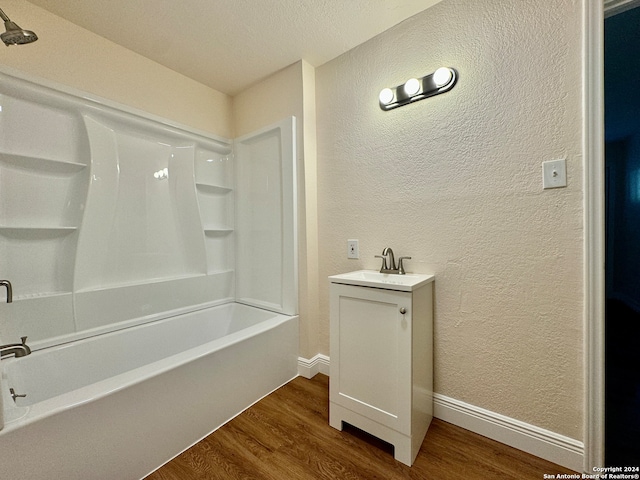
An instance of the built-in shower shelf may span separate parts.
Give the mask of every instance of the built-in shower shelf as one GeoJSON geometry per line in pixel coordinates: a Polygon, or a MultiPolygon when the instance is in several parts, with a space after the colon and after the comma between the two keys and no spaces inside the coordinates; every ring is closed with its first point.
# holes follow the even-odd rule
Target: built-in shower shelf
{"type": "Polygon", "coordinates": [[[234,189],[227,187],[208,183],[196,182],[196,186],[199,191],[206,194],[225,194],[230,192],[234,189]]]}
{"type": "Polygon", "coordinates": [[[77,230],[77,227],[67,226],[20,226],[4,225],[0,225],[0,232],[4,232],[11,233],[9,232],[18,233],[22,232],[26,234],[33,233],[43,232],[44,233],[52,233],[61,235],[65,235],[73,232],[77,230]]]}
{"type": "Polygon", "coordinates": [[[210,235],[226,235],[231,233],[234,231],[232,228],[222,227],[213,227],[209,228],[204,228],[204,230],[205,234],[210,235]]]}
{"type": "Polygon", "coordinates": [[[86,164],[64,160],[53,159],[49,158],[33,156],[29,156],[7,153],[0,153],[0,162],[11,167],[23,169],[28,169],[38,171],[45,173],[64,174],[73,174],[87,167],[86,164]]]}

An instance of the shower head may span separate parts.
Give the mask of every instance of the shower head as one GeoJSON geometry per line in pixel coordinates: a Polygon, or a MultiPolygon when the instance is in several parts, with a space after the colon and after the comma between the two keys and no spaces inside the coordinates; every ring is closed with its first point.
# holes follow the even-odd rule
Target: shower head
{"type": "Polygon", "coordinates": [[[38,39],[37,35],[31,31],[22,29],[15,23],[10,20],[4,12],[0,8],[0,17],[4,21],[6,32],[0,34],[0,37],[6,46],[31,43],[38,39]]]}

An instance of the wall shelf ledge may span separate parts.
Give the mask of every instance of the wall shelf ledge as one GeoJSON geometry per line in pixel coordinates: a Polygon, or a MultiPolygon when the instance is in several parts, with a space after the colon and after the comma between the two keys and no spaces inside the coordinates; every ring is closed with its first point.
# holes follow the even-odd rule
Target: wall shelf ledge
{"type": "Polygon", "coordinates": [[[72,232],[78,229],[78,227],[72,226],[41,226],[33,225],[29,226],[13,225],[0,225],[0,230],[30,230],[34,231],[49,230],[64,232],[72,232]]]}
{"type": "Polygon", "coordinates": [[[225,194],[233,191],[233,189],[229,187],[222,186],[209,183],[196,182],[196,186],[199,192],[207,194],[225,194]]]}
{"type": "Polygon", "coordinates": [[[12,168],[24,169],[40,171],[45,173],[72,174],[78,172],[87,167],[86,164],[70,161],[34,156],[29,156],[10,153],[0,152],[0,162],[12,168]]]}
{"type": "Polygon", "coordinates": [[[232,233],[234,229],[226,227],[205,227],[204,230],[205,234],[210,235],[224,235],[232,233]]]}

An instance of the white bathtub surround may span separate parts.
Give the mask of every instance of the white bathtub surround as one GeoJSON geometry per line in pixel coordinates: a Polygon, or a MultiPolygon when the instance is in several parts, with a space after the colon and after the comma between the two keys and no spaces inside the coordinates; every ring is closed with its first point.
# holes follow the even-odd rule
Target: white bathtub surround
{"type": "Polygon", "coordinates": [[[2,269],[14,286],[14,303],[0,306],[0,329],[6,342],[27,334],[32,347],[39,348],[61,341],[64,335],[73,340],[78,333],[125,326],[130,322],[188,306],[216,302],[234,301],[233,235],[234,217],[233,193],[234,175],[231,141],[189,130],[140,112],[37,79],[28,79],[1,71],[0,96],[2,107],[0,149],[0,249],[7,260],[2,269]],[[212,241],[205,232],[212,224],[228,233],[224,243],[212,241]],[[219,189],[215,193],[201,192],[200,184],[219,189]]]}
{"type": "Polygon", "coordinates": [[[297,375],[298,332],[296,222],[295,117],[243,137],[236,153],[231,141],[195,131],[83,93],[0,69],[0,255],[3,259],[3,273],[14,285],[14,303],[0,306],[1,344],[28,335],[33,354],[2,362],[6,376],[1,385],[5,426],[0,434],[0,465],[17,478],[142,478],[264,396],[297,375]],[[11,400],[9,388],[27,397],[11,400]]]}
{"type": "Polygon", "coordinates": [[[33,349],[155,319],[173,310],[235,301],[236,284],[243,302],[290,314],[297,314],[295,118],[290,118],[243,137],[236,143],[169,123],[161,119],[39,79],[30,79],[5,69],[0,72],[1,127],[0,148],[0,251],[7,260],[2,273],[14,283],[14,304],[0,306],[0,331],[6,341],[28,335],[33,349]],[[240,247],[248,258],[235,256],[240,247]]]}
{"type": "Polygon", "coordinates": [[[297,376],[298,319],[238,304],[227,304],[36,352],[26,357],[4,361],[9,384],[29,394],[6,409],[13,419],[0,434],[0,466],[17,478],[57,478],[83,480],[87,478],[108,480],[141,478],[201,439],[270,392],[297,376]]]}
{"type": "Polygon", "coordinates": [[[237,261],[236,298],[240,302],[281,313],[293,314],[298,313],[297,197],[295,153],[296,149],[295,118],[290,117],[282,121],[236,139],[234,145],[237,163],[236,185],[237,227],[236,243],[237,261]],[[289,155],[283,155],[283,151],[289,151],[289,155]]]}

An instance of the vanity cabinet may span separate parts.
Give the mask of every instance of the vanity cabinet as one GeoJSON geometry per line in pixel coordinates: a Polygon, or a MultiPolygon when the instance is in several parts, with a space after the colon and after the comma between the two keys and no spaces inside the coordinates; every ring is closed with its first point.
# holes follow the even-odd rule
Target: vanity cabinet
{"type": "MultiPolygon", "coordinates": [[[[422,275],[420,281],[396,284],[389,280],[378,287],[376,282],[355,282],[361,285],[350,284],[347,275],[330,277],[330,426],[342,430],[344,421],[395,446],[395,459],[410,466],[417,455],[433,416],[433,303],[433,276],[422,275]]],[[[381,278],[400,276],[379,274],[381,278]]]]}

